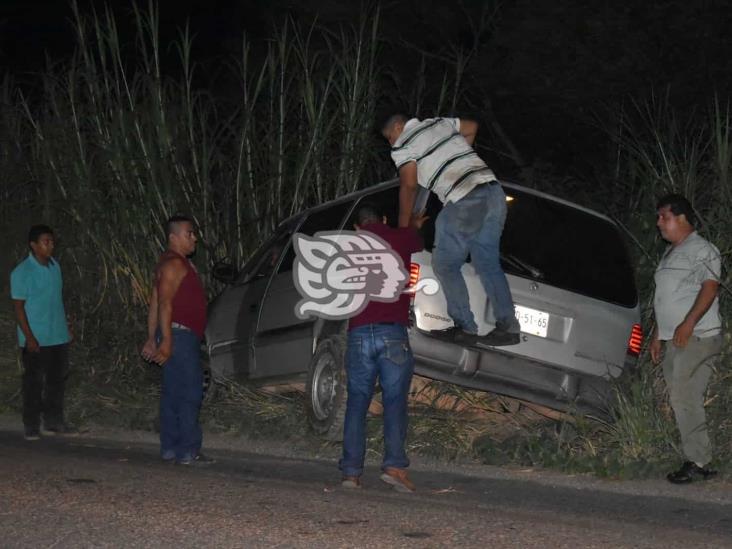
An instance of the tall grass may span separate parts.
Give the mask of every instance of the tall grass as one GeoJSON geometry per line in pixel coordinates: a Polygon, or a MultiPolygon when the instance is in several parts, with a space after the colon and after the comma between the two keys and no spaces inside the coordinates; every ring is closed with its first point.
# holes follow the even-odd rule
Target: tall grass
{"type": "MultiPolygon", "coordinates": [[[[41,218],[58,228],[70,307],[76,315],[76,334],[84,351],[79,356],[91,378],[132,391],[149,376],[138,376],[137,341],[144,330],[144,311],[150,287],[150,270],[165,242],[160,225],[171,213],[193,214],[200,228],[199,267],[206,277],[209,265],[222,257],[241,265],[253,248],[284,218],[306,206],[323,202],[394,173],[370,125],[386,79],[419,117],[452,113],[465,98],[460,83],[467,79],[476,49],[454,50],[440,82],[427,82],[425,66],[443,62],[425,52],[413,75],[399,77],[380,64],[379,10],[368,11],[356,26],[328,29],[287,21],[275,29],[262,55],[253,55],[254,45],[244,36],[239,54],[219,81],[239,84],[236,92],[215,94],[195,84],[209,76],[193,62],[195,43],[188,28],[181,29],[177,42],[163,45],[158,34],[159,15],[154,3],[134,8],[135,37],[130,41],[120,36],[114,14],[106,8],[85,17],[72,2],[77,49],[73,59],[48,66],[31,93],[5,76],[0,85],[0,220],[4,232],[41,218]],[[177,65],[172,71],[165,57],[167,51],[175,52],[177,65]]],[[[666,95],[624,109],[613,126],[617,153],[605,179],[598,182],[602,203],[624,226],[633,244],[646,332],[650,330],[653,269],[663,248],[655,229],[655,197],[673,190],[688,195],[704,222],[701,233],[717,245],[726,259],[732,250],[731,123],[729,104],[715,98],[708,109],[682,114],[672,109],[666,95]]],[[[658,373],[644,356],[634,383],[620,391],[613,423],[582,420],[543,429],[525,428],[517,422],[517,435],[500,441],[460,415],[426,416],[414,422],[415,448],[448,456],[496,454],[521,462],[567,464],[591,470],[613,470],[638,463],[663,464],[675,456],[675,428],[658,373]]],[[[732,421],[725,412],[732,400],[732,386],[725,356],[710,390],[710,420],[720,453],[732,451],[732,421]]],[[[729,318],[728,276],[723,282],[723,318],[729,318]]],[[[451,395],[468,402],[476,394],[451,387],[451,395]]],[[[4,258],[21,254],[22,243],[4,258]]]]}
{"type": "MultiPolygon", "coordinates": [[[[712,98],[707,109],[682,113],[672,108],[668,96],[655,96],[618,116],[620,131],[614,134],[618,151],[615,178],[601,183],[614,190],[612,194],[621,198],[608,203],[631,237],[640,291],[645,334],[652,331],[653,273],[666,244],[661,240],[655,226],[655,205],[658,198],[670,192],[681,193],[689,198],[701,221],[698,231],[718,247],[725,263],[732,251],[732,227],[729,212],[732,208],[730,155],[732,120],[728,103],[723,105],[717,97],[712,98]]],[[[629,383],[618,387],[613,422],[589,426],[574,449],[589,457],[602,454],[612,457],[619,465],[631,468],[652,468],[680,457],[678,435],[659,367],[652,366],[648,353],[644,353],[639,362],[639,370],[629,383]]],[[[724,349],[708,392],[708,420],[715,442],[718,463],[724,467],[732,445],[732,421],[726,411],[732,391],[732,380],[729,375],[730,334],[726,333],[724,349]]],[[[720,294],[723,329],[728,329],[731,307],[729,269],[723,272],[720,294]]]]}
{"type": "Polygon", "coordinates": [[[119,36],[116,20],[109,8],[83,16],[75,0],[72,4],[77,50],[71,61],[52,65],[40,76],[40,87],[29,96],[6,78],[0,88],[0,106],[2,110],[0,166],[17,166],[0,187],[3,219],[18,218],[17,211],[41,203],[37,216],[58,227],[63,237],[67,276],[74,274],[80,288],[74,308],[95,324],[92,329],[81,328],[80,337],[100,333],[99,317],[117,326],[138,323],[150,289],[150,270],[164,244],[161,223],[177,211],[192,214],[201,230],[197,261],[205,277],[209,265],[222,257],[240,265],[249,253],[281,220],[306,206],[328,200],[383,177],[386,163],[376,158],[371,127],[375,101],[378,12],[366,13],[357,27],[332,30],[301,26],[289,20],[275,32],[265,55],[253,60],[249,40],[243,39],[241,55],[225,78],[241,86],[230,102],[194,85],[200,68],[193,61],[193,40],[187,27],[170,47],[176,54],[178,69],[163,71],[164,46],[158,35],[159,14],[153,1],[144,9],[134,6],[135,39],[130,46],[119,36]]]}
{"type": "MultiPolygon", "coordinates": [[[[201,232],[196,261],[213,294],[217,289],[208,268],[221,258],[239,266],[280,221],[298,211],[391,176],[395,171],[372,124],[377,99],[383,95],[384,67],[380,63],[379,9],[366,9],[356,25],[331,28],[300,24],[288,19],[274,29],[264,48],[243,36],[238,57],[219,62],[214,70],[194,63],[195,42],[188,27],[179,30],[177,41],[162,44],[159,32],[159,14],[155,3],[132,4],[133,36],[122,36],[111,8],[81,10],[76,0],[71,1],[76,48],[72,58],[51,63],[32,81],[20,86],[7,76],[0,83],[0,212],[6,227],[22,227],[22,234],[32,222],[45,221],[56,228],[67,291],[67,307],[75,318],[78,358],[100,382],[111,383],[118,379],[133,389],[142,364],[137,355],[151,283],[151,269],[164,246],[163,221],[175,212],[193,215],[201,232]]],[[[16,232],[5,257],[7,272],[24,252],[23,235],[16,232]]],[[[421,111],[427,113],[431,102],[423,97],[421,111]]]]}
{"type": "MultiPolygon", "coordinates": [[[[681,193],[690,199],[701,221],[698,231],[719,248],[725,263],[732,251],[732,229],[729,213],[732,209],[730,162],[732,158],[732,118],[729,105],[714,96],[706,108],[682,112],[673,108],[667,96],[652,96],[647,102],[633,102],[630,109],[619,109],[610,133],[617,149],[613,169],[607,169],[608,176],[598,182],[593,206],[612,214],[626,230],[635,264],[645,333],[649,335],[653,326],[653,273],[666,245],[661,239],[656,228],[656,200],[670,192],[681,193]]],[[[615,386],[616,397],[609,421],[578,417],[559,425],[521,434],[501,451],[515,461],[623,477],[658,476],[683,459],[678,433],[660,367],[653,365],[645,348],[635,372],[615,386]]],[[[728,412],[732,397],[732,377],[729,373],[731,336],[727,331],[723,350],[707,393],[707,421],[714,444],[715,465],[729,473],[728,458],[732,449],[732,421],[728,412]]],[[[728,330],[732,306],[729,269],[724,270],[720,293],[723,329],[728,330]]],[[[476,447],[478,455],[489,461],[495,458],[496,447],[476,447]]]]}

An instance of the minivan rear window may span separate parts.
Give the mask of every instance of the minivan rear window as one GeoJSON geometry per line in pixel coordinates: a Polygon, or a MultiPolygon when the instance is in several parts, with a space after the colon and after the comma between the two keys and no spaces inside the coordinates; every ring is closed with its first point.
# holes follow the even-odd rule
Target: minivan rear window
{"type": "MultiPolygon", "coordinates": [[[[594,298],[632,308],[638,301],[632,268],[624,241],[617,226],[607,220],[574,207],[539,196],[504,186],[507,197],[508,213],[501,241],[502,264],[505,272],[518,276],[531,279],[594,298]]],[[[432,250],[434,238],[434,222],[423,228],[426,248],[432,250]]],[[[433,195],[428,202],[427,212],[433,221],[442,206],[433,195]]]]}
{"type": "Polygon", "coordinates": [[[507,196],[508,214],[501,242],[504,271],[523,277],[531,277],[557,287],[602,300],[629,307],[637,305],[637,295],[633,271],[625,244],[617,226],[607,220],[577,208],[535,195],[504,187],[507,196]]]}

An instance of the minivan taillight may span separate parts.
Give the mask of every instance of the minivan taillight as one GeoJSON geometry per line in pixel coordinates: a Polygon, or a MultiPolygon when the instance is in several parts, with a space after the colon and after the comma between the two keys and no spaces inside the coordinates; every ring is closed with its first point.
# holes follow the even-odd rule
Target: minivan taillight
{"type": "Polygon", "coordinates": [[[408,282],[406,286],[406,292],[410,294],[414,298],[417,283],[419,279],[420,272],[420,268],[419,264],[415,263],[410,263],[410,269],[409,278],[408,282]]]}
{"type": "Polygon", "coordinates": [[[633,325],[631,333],[628,342],[628,346],[627,353],[633,356],[639,356],[641,349],[643,339],[643,335],[641,325],[637,323],[633,325]]]}

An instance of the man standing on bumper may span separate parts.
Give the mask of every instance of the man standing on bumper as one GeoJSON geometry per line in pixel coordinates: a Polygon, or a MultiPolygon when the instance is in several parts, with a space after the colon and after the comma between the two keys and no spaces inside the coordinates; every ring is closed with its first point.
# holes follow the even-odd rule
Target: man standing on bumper
{"type": "MultiPolygon", "coordinates": [[[[409,463],[405,450],[408,417],[407,412],[408,393],[414,369],[414,360],[407,333],[409,321],[409,295],[404,294],[395,302],[370,302],[361,313],[350,319],[346,357],[347,389],[347,403],[344,427],[343,456],[338,465],[343,475],[342,485],[347,488],[360,488],[366,448],[366,414],[372,399],[377,378],[382,388],[384,451],[381,479],[401,492],[413,492],[415,487],[408,477],[406,469],[409,463]]],[[[402,259],[404,266],[410,266],[411,254],[423,249],[422,239],[417,232],[426,218],[413,218],[412,227],[393,229],[373,206],[364,205],[356,212],[356,230],[371,232],[385,241],[402,259]]]]}
{"type": "Polygon", "coordinates": [[[44,434],[68,434],[75,431],[65,423],[63,410],[65,383],[68,371],[68,344],[71,339],[62,298],[63,281],[60,266],[53,256],[55,241],[52,229],[45,225],[34,225],[29,232],[28,240],[31,250],[27,258],[11,272],[11,292],[16,318],[18,339],[22,352],[24,370],[22,383],[24,435],[27,440],[38,440],[40,436],[40,423],[42,414],[44,434]]]}
{"type": "Polygon", "coordinates": [[[681,436],[683,451],[687,459],[680,469],[667,475],[668,481],[675,483],[684,483],[710,478],[716,473],[706,468],[712,457],[704,410],[704,396],[712,371],[713,361],[720,352],[722,343],[721,322],[718,310],[718,291],[721,268],[721,259],[718,249],[694,231],[695,217],[691,204],[683,196],[672,194],[659,199],[657,206],[657,226],[663,239],[669,244],[655,272],[654,310],[656,323],[651,339],[650,350],[652,361],[656,364],[661,362],[670,400],[681,436]]]}
{"type": "Polygon", "coordinates": [[[448,312],[455,325],[434,335],[458,343],[471,344],[477,342],[492,346],[517,344],[520,340],[520,327],[516,318],[510,289],[500,263],[500,240],[506,216],[505,195],[494,174],[472,148],[478,127],[476,122],[459,118],[409,119],[401,114],[395,114],[386,120],[381,129],[383,135],[392,147],[391,155],[400,175],[400,204],[399,227],[407,227],[413,209],[419,185],[435,193],[445,206],[437,217],[432,265],[446,297],[448,312]],[[469,253],[497,320],[495,329],[486,335],[478,338],[476,322],[470,307],[468,292],[461,270],[469,253]]]}
{"type": "Polygon", "coordinates": [[[188,258],[195,250],[197,240],[192,220],[184,216],[173,216],[166,222],[167,248],[160,258],[154,272],[153,288],[148,315],[148,338],[142,349],[143,358],[163,366],[160,406],[160,430],[161,456],[163,460],[183,465],[212,463],[211,459],[201,454],[202,434],[198,419],[202,398],[203,379],[200,363],[200,343],[205,330],[207,301],[201,281],[195,268],[188,258]]]}

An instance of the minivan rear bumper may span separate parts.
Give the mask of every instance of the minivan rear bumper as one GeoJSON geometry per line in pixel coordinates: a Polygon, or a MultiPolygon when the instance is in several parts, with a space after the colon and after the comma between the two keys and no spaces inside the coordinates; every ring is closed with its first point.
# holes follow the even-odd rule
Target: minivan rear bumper
{"type": "Polygon", "coordinates": [[[531,359],[503,352],[498,348],[484,351],[474,348],[467,348],[447,343],[428,336],[413,327],[410,331],[410,340],[416,360],[416,374],[474,389],[485,390],[541,404],[554,409],[589,414],[595,413],[605,415],[613,398],[612,379],[574,372],[531,359]]]}

